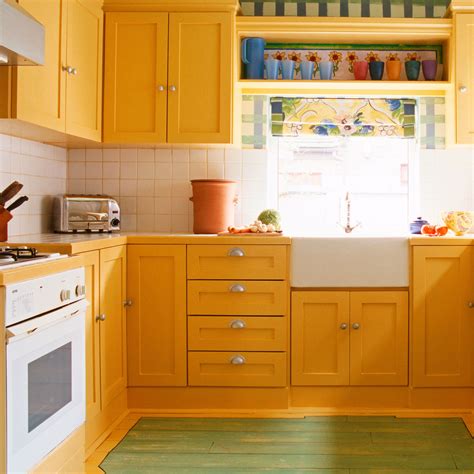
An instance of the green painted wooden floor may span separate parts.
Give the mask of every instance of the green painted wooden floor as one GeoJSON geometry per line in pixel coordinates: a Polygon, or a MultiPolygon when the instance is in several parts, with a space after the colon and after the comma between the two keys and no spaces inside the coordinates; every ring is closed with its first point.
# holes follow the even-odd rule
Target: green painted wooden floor
{"type": "Polygon", "coordinates": [[[105,458],[100,467],[108,474],[131,473],[253,473],[308,473],[355,474],[384,472],[389,473],[418,473],[425,470],[434,473],[474,473],[474,442],[461,419],[401,419],[393,417],[307,417],[303,419],[260,419],[142,418],[111,453],[105,458]]]}

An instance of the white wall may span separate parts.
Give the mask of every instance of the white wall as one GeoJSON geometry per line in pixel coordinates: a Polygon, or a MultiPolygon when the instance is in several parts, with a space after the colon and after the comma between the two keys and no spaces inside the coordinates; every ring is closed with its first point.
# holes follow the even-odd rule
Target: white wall
{"type": "Polygon", "coordinates": [[[68,193],[103,193],[115,197],[120,203],[122,215],[122,230],[127,231],[156,232],[192,232],[192,204],[189,200],[192,194],[189,181],[193,179],[228,179],[237,181],[237,192],[239,196],[239,203],[236,207],[236,225],[253,221],[266,204],[266,152],[259,150],[244,150],[229,147],[192,149],[186,148],[132,149],[73,149],[69,151],[68,178],[68,193]]]}
{"type": "Polygon", "coordinates": [[[36,142],[3,135],[0,135],[0,191],[15,180],[25,184],[18,197],[25,194],[31,199],[13,212],[13,218],[9,223],[9,236],[38,233],[51,231],[51,224],[52,196],[65,193],[66,189],[67,163],[67,151],[64,149],[36,142]]]}

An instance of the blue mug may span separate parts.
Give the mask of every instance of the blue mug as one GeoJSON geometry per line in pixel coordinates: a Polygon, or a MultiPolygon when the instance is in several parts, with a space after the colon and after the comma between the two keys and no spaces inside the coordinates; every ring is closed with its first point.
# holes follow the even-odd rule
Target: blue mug
{"type": "Polygon", "coordinates": [[[313,76],[315,65],[316,64],[312,61],[304,61],[300,63],[301,79],[304,80],[310,80],[314,77],[313,76]]]}
{"type": "Polygon", "coordinates": [[[294,79],[295,65],[295,61],[286,59],[288,60],[284,60],[281,62],[282,66],[282,79],[285,80],[290,80],[294,79]]]}
{"type": "Polygon", "coordinates": [[[320,79],[323,80],[332,80],[333,78],[333,71],[334,65],[332,61],[321,61],[319,64],[320,79]]]}
{"type": "Polygon", "coordinates": [[[266,78],[269,80],[274,80],[278,79],[280,66],[280,60],[271,58],[267,58],[269,59],[265,60],[266,78]]]}
{"type": "Polygon", "coordinates": [[[245,38],[242,42],[241,54],[244,65],[244,75],[246,79],[264,79],[264,58],[265,40],[262,38],[245,38]]]}

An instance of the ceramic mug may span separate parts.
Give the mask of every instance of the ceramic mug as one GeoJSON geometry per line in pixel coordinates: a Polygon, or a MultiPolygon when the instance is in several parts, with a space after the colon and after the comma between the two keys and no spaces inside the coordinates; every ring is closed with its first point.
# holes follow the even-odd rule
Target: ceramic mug
{"type": "Polygon", "coordinates": [[[286,80],[290,80],[294,79],[295,65],[295,61],[286,59],[286,60],[281,61],[282,71],[282,79],[286,80]]]}
{"type": "Polygon", "coordinates": [[[422,65],[423,75],[425,80],[434,80],[436,79],[437,67],[437,61],[435,60],[424,60],[422,61],[422,65]]]}
{"type": "Polygon", "coordinates": [[[266,78],[269,80],[274,80],[278,79],[280,66],[280,60],[271,58],[270,58],[266,60],[265,59],[266,78]]]}
{"type": "Polygon", "coordinates": [[[354,76],[356,80],[366,80],[368,71],[368,62],[366,61],[355,61],[353,64],[354,76]]]}
{"type": "Polygon", "coordinates": [[[382,61],[371,61],[369,64],[369,68],[370,76],[372,80],[382,80],[383,75],[384,71],[384,62],[382,61]]]}
{"type": "Polygon", "coordinates": [[[244,65],[244,77],[247,79],[264,79],[264,58],[265,40],[262,38],[246,38],[242,40],[241,49],[241,58],[244,65]]]}
{"type": "Polygon", "coordinates": [[[395,81],[400,79],[401,69],[401,64],[400,60],[389,60],[386,62],[387,72],[387,76],[389,80],[395,81]]]}
{"type": "Polygon", "coordinates": [[[304,80],[311,80],[313,77],[314,71],[314,67],[315,65],[313,61],[304,61],[300,63],[301,79],[304,80]]]}
{"type": "Polygon", "coordinates": [[[405,65],[406,75],[408,80],[418,80],[420,72],[420,61],[415,60],[405,61],[405,65]]]}
{"type": "Polygon", "coordinates": [[[319,67],[320,79],[323,80],[329,80],[333,79],[333,71],[334,65],[332,61],[322,61],[319,63],[319,67]]]}

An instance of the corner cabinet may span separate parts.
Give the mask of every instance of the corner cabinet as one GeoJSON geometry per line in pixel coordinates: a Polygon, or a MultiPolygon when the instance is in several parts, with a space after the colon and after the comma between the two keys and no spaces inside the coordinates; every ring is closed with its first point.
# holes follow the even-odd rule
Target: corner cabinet
{"type": "Polygon", "coordinates": [[[2,118],[13,118],[75,136],[97,141],[101,141],[102,133],[102,67],[103,45],[103,16],[101,0],[20,0],[20,5],[45,26],[45,63],[41,66],[2,68],[0,74],[8,85],[0,93],[9,95],[0,97],[0,103],[9,103],[7,107],[1,107],[2,118]]]}
{"type": "Polygon", "coordinates": [[[130,349],[128,353],[128,385],[132,387],[143,386],[185,386],[187,381],[186,346],[186,245],[129,245],[128,250],[129,271],[128,276],[128,292],[131,304],[128,310],[128,345],[130,349]]]}
{"type": "Polygon", "coordinates": [[[108,143],[230,143],[232,134],[232,27],[234,19],[232,13],[190,13],[112,12],[106,14],[104,104],[104,141],[108,143]]]}
{"type": "Polygon", "coordinates": [[[398,386],[408,385],[408,291],[292,291],[292,385],[313,386],[327,385],[398,386]]]}
{"type": "Polygon", "coordinates": [[[470,246],[427,246],[413,247],[413,387],[468,387],[474,385],[474,361],[473,356],[474,322],[473,251],[470,246]]]}
{"type": "Polygon", "coordinates": [[[474,144],[474,13],[458,13],[454,16],[456,40],[456,87],[457,133],[456,140],[458,144],[474,144]]]}

